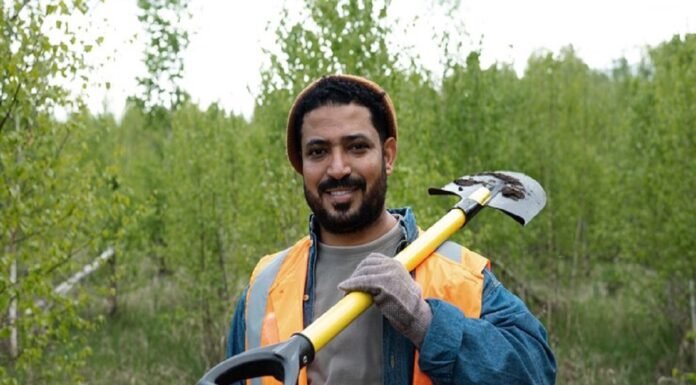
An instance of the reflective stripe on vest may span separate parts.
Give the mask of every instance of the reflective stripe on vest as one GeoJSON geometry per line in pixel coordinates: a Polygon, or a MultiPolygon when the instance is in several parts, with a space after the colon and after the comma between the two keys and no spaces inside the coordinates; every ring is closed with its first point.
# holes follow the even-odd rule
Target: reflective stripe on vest
{"type": "Polygon", "coordinates": [[[269,290],[276,278],[278,272],[283,262],[292,248],[289,248],[276,254],[272,261],[259,273],[249,290],[247,301],[246,316],[246,324],[247,338],[246,345],[247,349],[255,348],[261,346],[261,333],[262,321],[265,315],[269,290]]]}
{"type": "Polygon", "coordinates": [[[436,251],[436,253],[446,257],[451,260],[460,264],[462,255],[462,246],[450,241],[445,241],[436,251]]]}
{"type": "MultiPolygon", "coordinates": [[[[256,276],[250,288],[246,303],[246,350],[256,348],[261,346],[261,337],[263,322],[265,316],[269,290],[276,278],[282,264],[292,248],[289,248],[276,254],[272,261],[256,276]]],[[[262,385],[261,378],[255,378],[248,381],[253,385],[262,385]]]]}

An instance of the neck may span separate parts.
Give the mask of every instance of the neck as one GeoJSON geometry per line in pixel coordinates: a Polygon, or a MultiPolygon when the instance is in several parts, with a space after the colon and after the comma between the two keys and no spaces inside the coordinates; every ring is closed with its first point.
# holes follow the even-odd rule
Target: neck
{"type": "Polygon", "coordinates": [[[377,239],[385,234],[397,224],[396,218],[384,210],[378,219],[370,225],[356,232],[341,234],[329,232],[320,226],[320,235],[322,243],[333,246],[353,246],[367,243],[377,239]]]}

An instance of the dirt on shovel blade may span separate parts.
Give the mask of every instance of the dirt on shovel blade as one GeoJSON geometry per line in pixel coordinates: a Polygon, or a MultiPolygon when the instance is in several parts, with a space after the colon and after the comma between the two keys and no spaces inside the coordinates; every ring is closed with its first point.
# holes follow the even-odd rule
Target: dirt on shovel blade
{"type": "Polygon", "coordinates": [[[477,184],[480,184],[480,182],[470,178],[459,178],[454,181],[454,183],[460,186],[466,187],[477,184]]]}
{"type": "MultiPolygon", "coordinates": [[[[491,176],[503,181],[506,185],[501,189],[501,193],[504,197],[516,200],[523,199],[525,196],[525,190],[523,185],[518,179],[503,173],[487,172],[486,173],[476,174],[482,176],[491,176]]],[[[455,184],[465,187],[480,184],[482,183],[472,178],[459,178],[454,181],[455,184]]]]}

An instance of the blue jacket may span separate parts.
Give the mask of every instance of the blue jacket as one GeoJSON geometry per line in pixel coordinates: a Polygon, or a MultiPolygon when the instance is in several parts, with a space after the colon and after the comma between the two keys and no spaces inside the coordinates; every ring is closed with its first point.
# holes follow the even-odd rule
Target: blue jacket
{"type": "MultiPolygon", "coordinates": [[[[485,268],[481,315],[480,319],[466,318],[458,308],[444,301],[436,299],[427,299],[433,314],[432,322],[425,336],[419,352],[419,366],[431,379],[434,384],[555,384],[556,363],[548,343],[545,328],[529,311],[521,300],[505,289],[489,270],[485,268]]],[[[395,331],[388,322],[383,322],[384,328],[383,338],[384,370],[384,385],[412,384],[414,345],[405,337],[395,331]]],[[[230,357],[244,351],[245,327],[244,319],[246,294],[246,288],[238,300],[231,322],[226,354],[230,357]]],[[[311,299],[304,302],[304,325],[308,326],[313,318],[313,273],[316,263],[316,250],[314,246],[310,251],[306,288],[311,299]]],[[[412,242],[418,234],[415,218],[410,208],[390,210],[401,215],[404,219],[401,223],[408,243],[412,242]]],[[[316,233],[310,219],[310,233],[312,240],[316,241],[316,233]]]]}

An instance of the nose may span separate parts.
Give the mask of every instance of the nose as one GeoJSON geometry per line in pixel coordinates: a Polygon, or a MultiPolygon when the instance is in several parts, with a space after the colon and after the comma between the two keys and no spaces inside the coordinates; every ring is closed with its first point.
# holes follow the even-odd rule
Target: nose
{"type": "Polygon", "coordinates": [[[327,175],[337,180],[341,179],[352,172],[347,158],[341,150],[334,150],[332,153],[331,161],[327,170],[327,175]]]}

